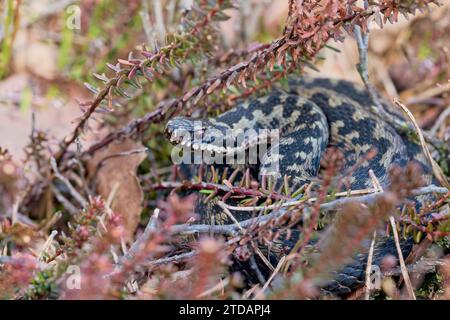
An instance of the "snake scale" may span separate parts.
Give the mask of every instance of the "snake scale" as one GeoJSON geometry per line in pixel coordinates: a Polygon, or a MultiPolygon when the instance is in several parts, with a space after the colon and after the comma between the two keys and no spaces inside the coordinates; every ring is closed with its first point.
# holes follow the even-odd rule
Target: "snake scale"
{"type": "MultiPolygon", "coordinates": [[[[415,161],[421,166],[425,182],[431,182],[431,171],[418,143],[407,134],[397,131],[393,125],[374,113],[370,96],[364,88],[348,81],[319,78],[303,78],[288,80],[288,89],[274,89],[270,94],[240,103],[234,108],[216,117],[202,120],[201,125],[195,125],[193,119],[185,117],[174,117],[166,124],[166,134],[173,144],[180,145],[193,151],[202,150],[221,155],[236,154],[260,142],[258,135],[226,145],[217,136],[237,136],[239,132],[251,129],[261,132],[272,129],[278,130],[279,136],[275,143],[271,144],[261,159],[252,167],[257,177],[261,178],[270,163],[278,163],[277,172],[279,177],[289,176],[294,183],[306,184],[318,176],[321,160],[327,148],[332,147],[337,148],[343,155],[345,162],[343,170],[356,167],[351,174],[347,188],[361,189],[374,187],[369,172],[371,168],[383,187],[389,185],[389,169],[395,165],[403,167],[410,161],[415,161]],[[370,150],[376,150],[375,156],[355,166],[370,150]],[[191,134],[188,139],[179,132],[187,132],[191,134]],[[196,140],[192,137],[196,134],[200,134],[202,139],[196,140]]],[[[364,284],[364,272],[367,255],[355,255],[353,262],[340,271],[335,273],[335,279],[325,286],[325,290],[338,294],[347,293],[364,284]]],[[[206,223],[221,223],[228,219],[212,206],[199,206],[198,212],[206,223]]],[[[393,241],[387,240],[375,250],[374,264],[379,264],[384,256],[388,254],[397,255],[393,241]]],[[[403,119],[396,109],[384,101],[384,109],[394,118],[403,119]]],[[[413,246],[411,242],[405,241],[402,249],[407,256],[413,246]]],[[[245,272],[248,278],[255,278],[250,267],[245,272]]],[[[195,166],[189,165],[184,169],[193,173],[195,166]]],[[[246,216],[238,213],[236,220],[244,220],[246,216]]]]}

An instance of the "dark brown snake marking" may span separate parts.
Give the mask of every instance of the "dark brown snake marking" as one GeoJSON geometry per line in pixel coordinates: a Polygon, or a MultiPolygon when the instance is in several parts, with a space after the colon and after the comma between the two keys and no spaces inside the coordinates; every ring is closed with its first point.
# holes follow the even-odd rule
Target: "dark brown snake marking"
{"type": "MultiPolygon", "coordinates": [[[[287,90],[276,89],[269,95],[241,103],[233,109],[214,118],[204,120],[201,130],[203,138],[200,144],[190,140],[180,140],[176,133],[181,129],[193,132],[194,128],[192,120],[188,118],[178,117],[171,119],[166,126],[166,133],[174,144],[181,144],[192,149],[208,150],[223,154],[240,152],[259,140],[246,141],[231,148],[214,143],[217,133],[234,132],[250,129],[280,129],[280,139],[278,145],[272,145],[257,168],[257,173],[261,174],[274,155],[274,150],[278,151],[280,176],[290,176],[294,182],[303,183],[309,182],[317,176],[322,155],[327,147],[333,146],[342,151],[345,161],[345,169],[353,166],[371,150],[377,150],[376,156],[358,167],[351,176],[349,188],[354,189],[361,189],[372,187],[372,181],[368,173],[371,168],[383,187],[389,184],[388,172],[393,165],[404,166],[411,160],[418,162],[422,168],[426,182],[431,182],[431,172],[419,145],[406,134],[396,131],[393,126],[371,111],[369,94],[361,87],[347,81],[324,79],[307,79],[291,79],[287,90]]],[[[363,284],[366,255],[356,255],[354,262],[336,274],[336,279],[325,288],[331,292],[340,294],[348,292],[363,284]]],[[[231,223],[221,211],[211,212],[212,208],[206,206],[203,213],[205,223],[231,223]]],[[[374,263],[380,263],[383,256],[390,253],[396,255],[394,244],[389,239],[375,250],[374,263]]],[[[389,103],[383,103],[387,112],[397,118],[404,119],[389,103]]],[[[410,242],[404,244],[403,249],[407,254],[412,246],[410,242]]],[[[237,216],[238,221],[246,216],[237,216]]]]}

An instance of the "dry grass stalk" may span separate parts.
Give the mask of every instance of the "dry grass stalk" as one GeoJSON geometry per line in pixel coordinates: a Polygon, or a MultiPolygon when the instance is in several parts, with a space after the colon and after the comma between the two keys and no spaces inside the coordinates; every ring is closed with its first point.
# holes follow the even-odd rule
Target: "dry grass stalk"
{"type": "Polygon", "coordinates": [[[283,256],[278,263],[276,267],[273,271],[271,275],[262,288],[255,294],[254,299],[262,299],[264,296],[264,292],[268,287],[277,274],[278,274],[284,265],[286,261],[286,256],[283,256]]]}
{"type": "MultiPolygon", "coordinates": [[[[373,255],[375,244],[377,234],[376,229],[373,234],[369,250],[367,264],[366,269],[365,290],[365,300],[369,300],[370,298],[370,286],[371,280],[370,276],[372,271],[372,267],[373,255]]],[[[383,192],[383,189],[379,181],[375,175],[372,169],[369,170],[369,175],[371,176],[372,182],[374,186],[376,191],[374,192],[383,192]]]]}
{"type": "Polygon", "coordinates": [[[406,106],[402,104],[398,99],[393,99],[395,104],[402,109],[402,110],[408,117],[413,124],[419,139],[422,149],[432,168],[433,173],[437,180],[444,186],[448,189],[450,189],[450,184],[439,166],[432,157],[425,140],[422,131],[416,121],[413,115],[406,106]]]}

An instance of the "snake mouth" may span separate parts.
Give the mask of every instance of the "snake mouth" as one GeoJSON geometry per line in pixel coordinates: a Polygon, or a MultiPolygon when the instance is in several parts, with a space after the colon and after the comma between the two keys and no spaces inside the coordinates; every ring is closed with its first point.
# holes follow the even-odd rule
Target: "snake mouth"
{"type": "Polygon", "coordinates": [[[173,130],[172,128],[168,127],[166,127],[164,133],[164,134],[166,137],[172,144],[177,145],[182,143],[183,141],[183,136],[177,134],[177,130],[173,130]]]}
{"type": "Polygon", "coordinates": [[[208,126],[204,123],[199,125],[189,119],[177,117],[172,119],[168,122],[164,131],[165,136],[169,140],[171,144],[195,151],[204,151],[216,154],[230,155],[236,155],[246,151],[252,152],[251,148],[262,143],[272,142],[272,133],[266,132],[256,134],[252,133],[239,132],[229,132],[221,128],[214,127],[213,125],[208,126]]]}
{"type": "Polygon", "coordinates": [[[227,153],[228,149],[222,146],[218,146],[211,144],[199,142],[199,143],[194,141],[187,135],[183,134],[179,134],[179,130],[172,130],[172,128],[167,127],[164,132],[166,137],[173,145],[177,145],[193,150],[197,150],[213,152],[220,153],[227,153]]]}
{"type": "Polygon", "coordinates": [[[201,139],[198,142],[189,135],[190,134],[186,135],[184,130],[174,129],[170,127],[166,127],[164,133],[166,137],[173,145],[177,145],[189,149],[193,151],[205,151],[218,154],[230,155],[237,154],[249,149],[254,146],[259,144],[261,140],[267,139],[267,135],[248,137],[238,145],[230,146],[225,146],[218,143],[218,144],[206,142],[201,139]]]}
{"type": "Polygon", "coordinates": [[[172,144],[184,147],[196,151],[198,150],[226,154],[234,152],[234,148],[226,147],[203,142],[201,141],[195,141],[190,138],[189,135],[181,135],[177,134],[177,130],[171,130],[167,127],[164,133],[167,138],[172,144]]]}

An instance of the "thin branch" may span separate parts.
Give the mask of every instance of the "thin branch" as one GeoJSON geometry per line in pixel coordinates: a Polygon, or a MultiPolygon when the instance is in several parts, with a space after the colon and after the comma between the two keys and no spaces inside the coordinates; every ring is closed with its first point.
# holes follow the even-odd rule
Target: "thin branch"
{"type": "MultiPolygon", "coordinates": [[[[225,203],[221,201],[216,202],[223,210],[228,217],[232,220],[234,224],[239,230],[242,234],[245,234],[245,231],[239,222],[227,208],[225,203]]],[[[263,261],[270,270],[275,270],[270,262],[264,255],[259,248],[254,249],[258,255],[263,261]]]]}
{"type": "Polygon", "coordinates": [[[262,298],[265,291],[275,277],[279,272],[283,266],[286,260],[286,256],[283,256],[278,263],[275,269],[272,273],[270,277],[261,289],[255,295],[254,300],[257,299],[262,298]]]}
{"type": "MultiPolygon", "coordinates": [[[[27,216],[17,211],[16,216],[17,221],[30,227],[34,229],[36,229],[38,228],[38,224],[27,216]]],[[[7,213],[6,216],[11,218],[12,220],[13,211],[12,213],[11,211],[7,213]]]]}
{"type": "Polygon", "coordinates": [[[155,16],[156,28],[158,32],[157,33],[158,40],[162,43],[164,42],[166,35],[166,31],[164,21],[163,8],[162,10],[161,0],[152,0],[154,16],[155,16]]]}
{"type": "Polygon", "coordinates": [[[191,190],[206,190],[221,191],[225,193],[230,193],[234,195],[239,195],[252,196],[272,199],[275,200],[289,200],[289,198],[281,194],[275,192],[265,193],[257,190],[245,188],[244,187],[228,186],[222,184],[208,183],[206,182],[192,183],[188,181],[181,182],[177,182],[163,181],[149,186],[148,189],[152,190],[165,189],[176,189],[183,188],[191,190]]]}
{"type": "Polygon", "coordinates": [[[228,286],[230,280],[228,279],[230,278],[227,278],[224,280],[221,279],[220,282],[211,288],[206,290],[198,295],[197,296],[196,298],[203,298],[208,296],[212,294],[217,291],[221,291],[224,290],[225,287],[228,286]]]}
{"type": "Polygon", "coordinates": [[[83,208],[87,207],[88,203],[84,198],[73,186],[67,178],[66,178],[59,172],[55,158],[51,157],[50,163],[54,172],[56,177],[62,182],[64,183],[73,197],[81,206],[83,208]]]}
{"type": "Polygon", "coordinates": [[[123,264],[124,260],[132,260],[138,252],[142,250],[148,242],[152,234],[156,231],[157,221],[159,217],[159,209],[155,209],[155,210],[142,234],[139,237],[131,246],[127,253],[120,259],[119,264],[123,264]]]}
{"type": "Polygon", "coordinates": [[[370,95],[370,97],[375,104],[377,108],[384,111],[384,108],[377,93],[375,88],[372,85],[369,79],[368,66],[368,54],[369,34],[370,32],[368,27],[366,31],[363,35],[361,29],[360,25],[355,25],[354,32],[358,48],[360,62],[357,65],[357,69],[364,84],[370,95]]]}
{"type": "Polygon", "coordinates": [[[232,220],[234,224],[240,231],[243,235],[245,232],[245,231],[239,222],[228,209],[225,203],[221,201],[218,201],[217,204],[218,206],[222,208],[222,209],[228,217],[232,220]]]}
{"type": "Polygon", "coordinates": [[[123,270],[123,266],[126,261],[132,261],[145,247],[148,243],[153,233],[155,233],[158,219],[159,217],[159,211],[158,207],[150,218],[148,223],[144,231],[139,237],[131,246],[127,252],[121,257],[115,266],[114,270],[105,277],[110,277],[114,276],[118,274],[123,270]]]}
{"type": "Polygon", "coordinates": [[[416,298],[406,266],[401,248],[399,242],[399,238],[396,224],[395,219],[392,215],[389,219],[394,237],[396,247],[402,273],[408,293],[411,299],[416,300],[416,298]]]}
{"type": "MultiPolygon", "coordinates": [[[[188,252],[173,256],[149,261],[144,265],[149,266],[154,266],[175,262],[181,262],[189,259],[197,255],[198,251],[197,250],[193,250],[188,252]]],[[[239,240],[235,239],[230,239],[232,240],[228,240],[225,244],[227,246],[235,243],[239,240]]]]}
{"type": "Polygon", "coordinates": [[[51,245],[58,232],[57,230],[53,230],[49,236],[48,237],[41,249],[38,255],[38,260],[41,260],[44,256],[46,252],[51,245]]]}
{"type": "MultiPolygon", "coordinates": [[[[369,32],[369,25],[363,35],[359,25],[354,25],[354,34],[356,39],[360,60],[357,65],[357,69],[374,105],[371,105],[371,108],[374,113],[380,115],[384,120],[393,125],[400,131],[404,133],[405,128],[409,131],[416,131],[414,125],[412,125],[408,122],[397,117],[392,116],[386,111],[374,86],[370,82],[368,70],[368,58],[369,32]]],[[[438,141],[432,135],[425,133],[424,136],[430,143],[437,145],[441,145],[442,143],[438,141]]]]}
{"type": "Polygon", "coordinates": [[[166,264],[174,262],[181,262],[191,258],[197,255],[199,253],[196,251],[191,251],[189,252],[169,257],[150,261],[145,264],[148,266],[155,266],[163,264],[166,264]]]}
{"type": "Polygon", "coordinates": [[[101,103],[107,96],[112,88],[117,84],[120,78],[113,78],[109,80],[104,88],[98,92],[94,100],[90,106],[81,117],[76,126],[70,135],[65,138],[60,144],[60,149],[55,158],[57,164],[60,164],[69,147],[78,137],[80,135],[91,116],[96,110],[101,103]]]}
{"type": "MultiPolygon", "coordinates": [[[[373,233],[373,234],[369,250],[367,262],[366,266],[365,291],[365,300],[369,300],[370,298],[370,283],[371,285],[370,279],[372,268],[373,256],[376,239],[377,234],[376,229],[373,233]]],[[[376,192],[382,192],[384,191],[378,179],[375,175],[372,169],[369,170],[369,175],[371,176],[372,182],[375,188],[376,188],[376,192]]]]}
{"type": "MultiPolygon", "coordinates": [[[[350,202],[357,201],[369,205],[373,204],[379,196],[383,195],[383,193],[369,194],[357,197],[348,197],[339,199],[329,202],[321,204],[320,208],[326,210],[334,209],[350,202]]],[[[315,199],[308,200],[300,200],[292,201],[284,203],[267,206],[257,206],[245,207],[231,206],[227,205],[227,208],[231,210],[242,211],[255,211],[265,209],[273,209],[285,207],[295,206],[303,203],[307,203],[309,204],[315,201],[315,199]]],[[[429,185],[429,186],[420,188],[412,191],[412,196],[414,196],[432,193],[446,194],[448,191],[448,189],[444,187],[438,187],[434,185],[429,185]]]]}
{"type": "MultiPolygon", "coordinates": [[[[171,230],[174,233],[190,234],[191,233],[210,233],[212,230],[214,233],[228,235],[232,236],[237,234],[240,230],[240,228],[234,224],[222,225],[193,225],[184,224],[173,226],[171,230]]],[[[335,209],[345,204],[352,202],[357,202],[369,205],[373,205],[379,197],[383,196],[386,192],[380,192],[367,195],[355,197],[351,197],[334,200],[320,205],[320,209],[327,210],[335,209]]],[[[257,225],[261,225],[273,219],[281,218],[290,211],[281,209],[281,207],[290,206],[294,206],[305,202],[303,201],[291,201],[293,202],[283,204],[283,206],[277,206],[280,210],[276,210],[266,215],[261,215],[257,217],[245,220],[239,222],[240,227],[245,228],[257,225]]],[[[412,191],[412,195],[415,196],[433,193],[439,193],[444,194],[448,192],[447,188],[438,187],[431,185],[426,187],[420,188],[412,191]]],[[[251,211],[264,209],[266,207],[234,207],[225,204],[227,208],[231,210],[244,209],[251,209],[249,210],[240,210],[243,211],[251,211]]]]}
{"type": "Polygon", "coordinates": [[[155,42],[153,35],[152,29],[152,25],[150,19],[149,13],[148,0],[141,0],[141,9],[139,13],[141,17],[143,28],[145,32],[147,39],[147,45],[152,46],[155,42]]]}
{"type": "Polygon", "coordinates": [[[365,273],[365,300],[369,300],[370,299],[371,279],[372,266],[373,260],[373,256],[376,239],[377,234],[376,230],[375,230],[372,237],[370,246],[368,256],[365,273]]]}
{"type": "Polygon", "coordinates": [[[450,104],[439,116],[432,128],[430,129],[429,133],[434,136],[437,132],[439,128],[443,125],[445,121],[450,115],[450,104]]]}
{"type": "MultiPolygon", "coordinates": [[[[411,264],[407,266],[407,271],[410,273],[414,273],[425,274],[433,272],[436,272],[436,268],[439,267],[444,266],[448,263],[444,260],[437,259],[439,260],[431,259],[422,259],[415,263],[416,264],[411,264]]],[[[383,276],[386,277],[397,276],[402,275],[402,267],[398,267],[393,269],[383,272],[383,276]]]]}
{"type": "Polygon", "coordinates": [[[422,92],[417,96],[415,96],[406,101],[406,105],[411,106],[409,105],[422,103],[425,101],[434,97],[444,95],[450,91],[450,83],[440,86],[434,86],[427,90],[422,92]]]}
{"type": "Polygon", "coordinates": [[[72,215],[76,215],[79,211],[64,195],[60,192],[56,186],[52,184],[51,187],[51,189],[56,198],[61,205],[72,215]]]}
{"type": "Polygon", "coordinates": [[[412,123],[416,133],[418,135],[420,143],[422,150],[430,165],[431,165],[432,171],[436,179],[444,186],[450,190],[450,184],[447,180],[440,167],[435,161],[432,156],[425,141],[423,133],[416,121],[413,115],[406,106],[396,99],[394,99],[394,103],[403,110],[403,111],[408,117],[412,123]]]}
{"type": "Polygon", "coordinates": [[[254,255],[251,255],[249,260],[251,269],[254,271],[257,277],[259,282],[262,284],[264,284],[266,281],[257,264],[254,255]]]}

